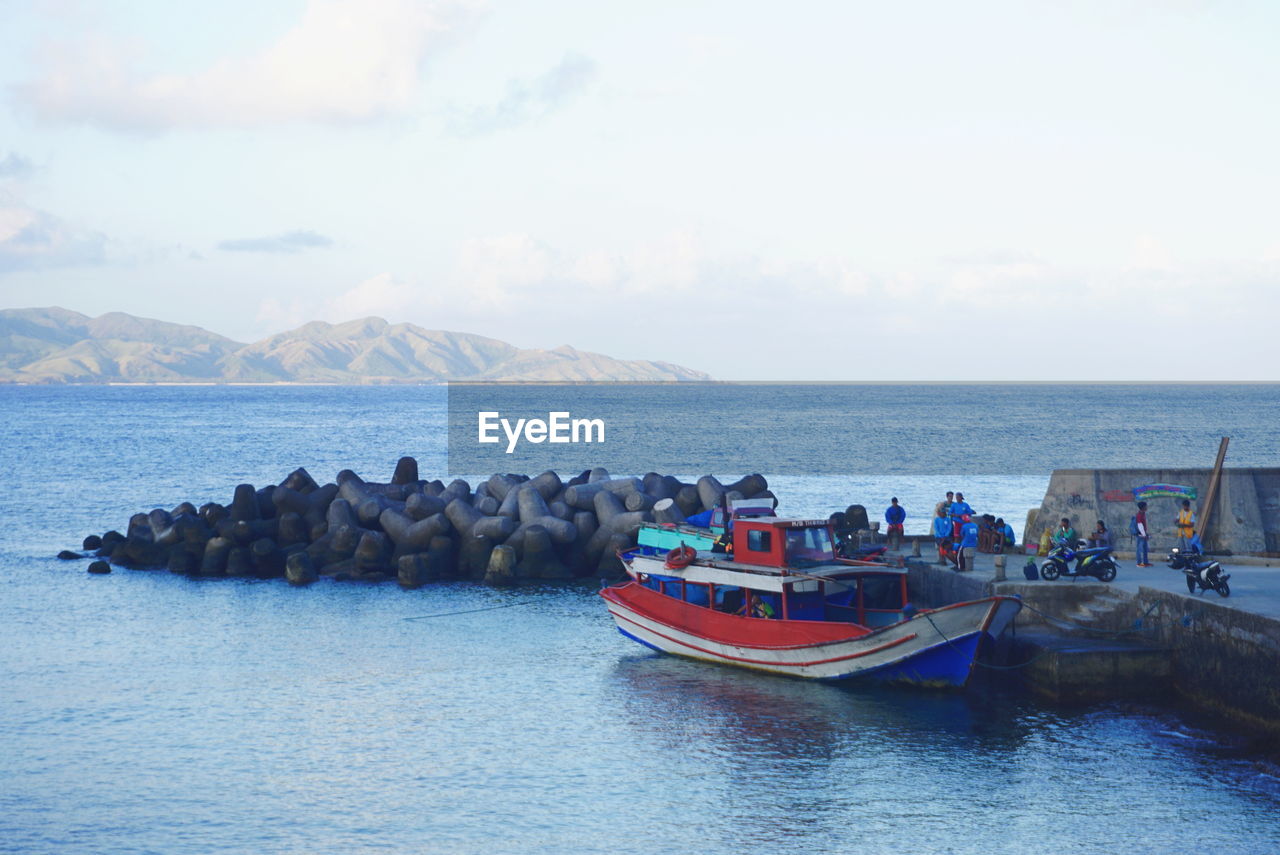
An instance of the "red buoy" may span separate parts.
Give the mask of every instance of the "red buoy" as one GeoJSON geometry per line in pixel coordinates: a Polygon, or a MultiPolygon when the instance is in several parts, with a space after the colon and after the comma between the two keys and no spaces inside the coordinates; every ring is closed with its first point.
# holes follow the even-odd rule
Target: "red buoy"
{"type": "Polygon", "coordinates": [[[682,569],[686,567],[693,561],[696,556],[696,550],[689,546],[683,544],[669,551],[666,556],[665,565],[666,569],[682,569]]]}

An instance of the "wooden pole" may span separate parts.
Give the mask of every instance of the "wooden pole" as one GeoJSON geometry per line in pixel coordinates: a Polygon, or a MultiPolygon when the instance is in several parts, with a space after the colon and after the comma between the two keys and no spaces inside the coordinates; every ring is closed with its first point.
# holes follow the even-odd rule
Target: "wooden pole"
{"type": "Polygon", "coordinates": [[[1199,530],[1202,544],[1206,538],[1209,524],[1212,518],[1214,510],[1223,467],[1229,441],[1229,437],[1222,437],[1214,466],[1203,503],[1201,507],[1199,530]]]}

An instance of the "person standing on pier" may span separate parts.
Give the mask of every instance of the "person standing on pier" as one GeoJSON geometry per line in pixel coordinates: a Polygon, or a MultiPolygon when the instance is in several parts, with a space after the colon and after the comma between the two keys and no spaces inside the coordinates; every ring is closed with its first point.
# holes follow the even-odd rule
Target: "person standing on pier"
{"type": "Polygon", "coordinates": [[[1179,543],[1179,550],[1183,552],[1192,551],[1192,540],[1195,535],[1195,514],[1191,507],[1190,501],[1183,499],[1182,506],[1175,522],[1177,528],[1179,543]]]}
{"type": "Polygon", "coordinates": [[[932,532],[939,555],[939,564],[946,564],[947,560],[944,551],[944,547],[950,539],[952,534],[952,527],[946,509],[940,504],[936,511],[932,526],[932,532]]]}
{"type": "Polygon", "coordinates": [[[890,549],[899,550],[904,532],[904,523],[906,515],[905,509],[900,505],[897,497],[892,497],[890,506],[886,510],[884,516],[887,526],[887,538],[890,549]]]}
{"type": "Polygon", "coordinates": [[[1147,504],[1144,500],[1137,503],[1137,513],[1135,517],[1135,536],[1136,566],[1141,567],[1151,567],[1149,560],[1149,532],[1146,515],[1147,504]]]}
{"type": "Polygon", "coordinates": [[[949,511],[953,526],[953,537],[960,538],[962,525],[973,512],[971,507],[964,499],[963,493],[957,492],[955,495],[955,500],[951,503],[949,511]]]}
{"type": "Polygon", "coordinates": [[[958,548],[958,562],[957,569],[961,572],[969,571],[974,569],[974,563],[978,545],[979,527],[969,516],[965,516],[963,524],[960,530],[960,540],[958,548]]]}

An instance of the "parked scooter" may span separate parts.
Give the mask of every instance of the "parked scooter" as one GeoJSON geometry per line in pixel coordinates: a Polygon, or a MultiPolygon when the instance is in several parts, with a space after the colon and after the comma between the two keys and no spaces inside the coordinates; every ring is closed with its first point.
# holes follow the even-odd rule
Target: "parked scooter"
{"type": "Polygon", "coordinates": [[[1112,553],[1113,547],[1084,548],[1084,542],[1079,542],[1076,548],[1072,549],[1065,544],[1061,544],[1050,551],[1046,560],[1040,569],[1041,578],[1051,582],[1060,577],[1069,577],[1091,576],[1103,582],[1110,582],[1115,580],[1117,569],[1112,553]]]}
{"type": "Polygon", "coordinates": [[[1174,547],[1166,558],[1169,568],[1183,571],[1189,593],[1196,593],[1211,590],[1215,591],[1224,598],[1230,596],[1230,588],[1228,582],[1231,574],[1224,574],[1219,562],[1211,560],[1196,552],[1184,552],[1174,547]]]}

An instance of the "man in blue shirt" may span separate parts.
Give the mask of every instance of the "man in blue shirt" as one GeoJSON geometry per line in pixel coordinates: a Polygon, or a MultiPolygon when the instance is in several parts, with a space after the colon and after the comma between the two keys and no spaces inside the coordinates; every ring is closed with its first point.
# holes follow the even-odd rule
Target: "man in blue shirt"
{"type": "Polygon", "coordinates": [[[996,528],[1000,531],[1005,546],[1012,546],[1016,545],[1016,535],[1012,526],[1006,523],[1002,518],[998,518],[995,523],[996,528]]]}
{"type": "Polygon", "coordinates": [[[939,507],[936,512],[932,527],[932,532],[939,555],[939,564],[946,564],[947,560],[944,554],[944,545],[950,540],[952,533],[952,528],[950,520],[943,508],[939,507]]]}
{"type": "Polygon", "coordinates": [[[972,515],[972,508],[964,500],[963,493],[954,493],[954,499],[949,503],[948,512],[949,519],[952,525],[952,537],[958,541],[960,537],[960,530],[966,515],[972,515]]]}
{"type": "Polygon", "coordinates": [[[906,515],[905,508],[901,507],[897,498],[893,497],[890,505],[886,510],[884,516],[887,526],[887,538],[890,549],[897,551],[900,547],[902,537],[904,533],[904,523],[906,515]]]}
{"type": "Polygon", "coordinates": [[[972,521],[970,517],[964,516],[960,532],[960,540],[958,550],[958,571],[965,572],[974,569],[974,563],[978,541],[979,526],[972,521]]]}

